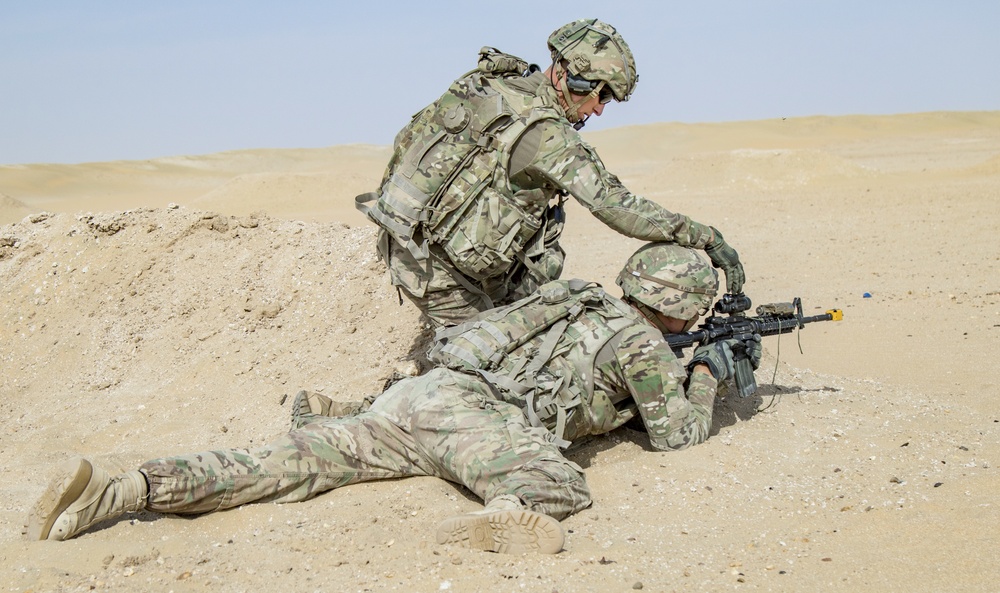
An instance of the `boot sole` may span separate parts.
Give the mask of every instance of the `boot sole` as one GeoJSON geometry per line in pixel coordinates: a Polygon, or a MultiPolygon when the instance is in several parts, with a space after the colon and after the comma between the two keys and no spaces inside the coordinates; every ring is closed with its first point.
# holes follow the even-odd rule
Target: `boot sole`
{"type": "Polygon", "coordinates": [[[36,503],[29,518],[28,527],[28,539],[34,541],[44,540],[48,539],[53,526],[56,520],[83,492],[87,486],[93,473],[93,466],[86,459],[74,459],[63,464],[40,498],[36,503]]]}
{"type": "Polygon", "coordinates": [[[474,549],[510,554],[535,553],[555,554],[562,550],[564,542],[563,529],[558,521],[546,515],[526,510],[509,510],[489,513],[464,515],[450,518],[439,524],[436,536],[438,544],[455,543],[474,549]]]}

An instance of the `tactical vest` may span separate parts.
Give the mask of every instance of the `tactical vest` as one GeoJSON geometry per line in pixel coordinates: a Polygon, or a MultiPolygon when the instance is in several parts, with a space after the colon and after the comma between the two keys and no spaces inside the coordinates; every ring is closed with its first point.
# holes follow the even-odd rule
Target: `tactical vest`
{"type": "Polygon", "coordinates": [[[483,312],[458,326],[438,329],[428,352],[428,360],[438,365],[481,376],[494,387],[501,399],[522,407],[532,425],[546,427],[559,447],[568,447],[570,440],[590,434],[595,424],[589,412],[594,396],[594,374],[596,366],[606,361],[597,358],[605,344],[621,330],[643,322],[633,308],[606,293],[599,284],[576,280],[558,280],[544,284],[533,294],[510,305],[483,312]]]}
{"type": "Polygon", "coordinates": [[[462,273],[478,280],[499,276],[536,247],[549,197],[540,190],[512,191],[507,178],[512,147],[530,125],[542,120],[559,118],[558,112],[546,106],[539,98],[514,91],[502,82],[506,78],[523,76],[530,69],[526,61],[485,46],[481,51],[477,69],[456,80],[444,95],[416,115],[396,137],[393,154],[379,191],[358,196],[355,205],[421,262],[429,256],[428,243],[439,244],[455,267],[462,273]]]}

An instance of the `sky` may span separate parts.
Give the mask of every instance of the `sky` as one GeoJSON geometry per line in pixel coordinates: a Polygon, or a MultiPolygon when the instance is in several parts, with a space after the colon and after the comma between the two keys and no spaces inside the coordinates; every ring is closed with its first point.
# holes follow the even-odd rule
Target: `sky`
{"type": "Polygon", "coordinates": [[[348,144],[388,145],[410,116],[438,97],[454,79],[474,67],[480,47],[489,45],[547,67],[550,58],[544,41],[555,28],[578,18],[598,18],[615,26],[633,50],[640,79],[630,102],[609,105],[601,117],[589,120],[586,131],[660,122],[720,122],[804,116],[1000,110],[1000,3],[995,0],[675,0],[550,2],[514,0],[493,3],[447,0],[423,2],[356,1],[173,0],[169,2],[35,0],[28,2],[3,1],[0,22],[0,164],[65,163],[144,159],[254,148],[312,148],[348,144]]]}

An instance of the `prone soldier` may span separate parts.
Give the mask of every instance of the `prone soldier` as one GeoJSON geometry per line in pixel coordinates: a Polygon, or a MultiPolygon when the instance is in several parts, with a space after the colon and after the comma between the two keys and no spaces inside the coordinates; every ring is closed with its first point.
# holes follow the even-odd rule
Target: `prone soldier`
{"type": "MultiPolygon", "coordinates": [[[[290,502],[306,500],[328,490],[363,481],[414,476],[435,476],[467,487],[486,503],[483,510],[448,518],[437,526],[436,541],[498,552],[559,552],[565,537],[559,521],[591,505],[591,497],[582,468],[564,456],[563,450],[578,439],[611,431],[634,418],[641,419],[654,449],[665,451],[683,449],[708,439],[718,382],[727,380],[733,362],[725,359],[736,345],[721,341],[698,348],[687,367],[675,355],[662,334],[686,331],[708,310],[718,289],[717,273],[699,252],[667,242],[646,245],[631,256],[617,279],[625,294],[619,299],[608,294],[597,284],[574,280],[549,282],[527,297],[507,307],[483,312],[471,324],[440,330],[428,356],[439,366],[425,375],[400,380],[378,396],[367,410],[347,417],[313,417],[266,446],[253,449],[226,449],[149,460],[134,470],[114,476],[84,458],[73,459],[62,467],[36,503],[27,523],[29,539],[65,540],[128,512],[145,511],[191,515],[223,510],[253,502],[290,502]]],[[[759,349],[751,352],[753,366],[759,364],[759,349]]]]}

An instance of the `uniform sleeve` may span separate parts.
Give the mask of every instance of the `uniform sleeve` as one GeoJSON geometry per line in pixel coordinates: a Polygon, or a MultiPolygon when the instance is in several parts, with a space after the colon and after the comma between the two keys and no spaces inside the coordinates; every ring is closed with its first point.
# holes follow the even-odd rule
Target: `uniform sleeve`
{"type": "Polygon", "coordinates": [[[702,250],[712,239],[712,232],[710,228],[681,214],[671,212],[656,203],[630,192],[615,175],[607,170],[597,154],[571,127],[547,120],[539,122],[528,131],[514,151],[533,151],[533,156],[521,154],[515,160],[527,165],[513,172],[512,182],[523,187],[550,187],[567,192],[609,227],[627,236],[646,241],[665,241],[702,250]]]}
{"type": "Polygon", "coordinates": [[[717,386],[714,378],[706,374],[697,374],[685,385],[688,377],[685,369],[658,332],[650,327],[638,327],[632,329],[619,341],[615,351],[626,389],[630,392],[637,406],[654,448],[665,451],[682,449],[705,441],[708,437],[712,421],[713,404],[717,386]]]}

